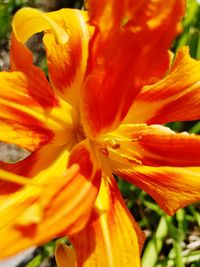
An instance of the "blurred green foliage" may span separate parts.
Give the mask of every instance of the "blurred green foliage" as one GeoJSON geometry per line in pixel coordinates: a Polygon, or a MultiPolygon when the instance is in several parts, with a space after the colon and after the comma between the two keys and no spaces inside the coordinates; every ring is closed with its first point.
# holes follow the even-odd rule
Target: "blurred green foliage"
{"type": "Polygon", "coordinates": [[[200,6],[199,1],[193,0],[187,0],[187,11],[185,16],[183,20],[183,27],[184,31],[183,32],[177,39],[175,43],[175,50],[176,50],[180,47],[185,45],[189,45],[190,49],[190,53],[193,58],[197,58],[200,59],[200,6]]]}
{"type": "Polygon", "coordinates": [[[26,6],[33,7],[38,7],[42,9],[43,8],[47,7],[47,11],[49,9],[57,9],[66,7],[75,8],[82,8],[84,0],[63,0],[55,1],[51,0],[51,1],[30,0],[29,0],[0,0],[0,46],[1,44],[1,40],[8,39],[11,28],[11,22],[13,14],[19,9],[26,6]]]}
{"type": "Polygon", "coordinates": [[[23,0],[15,0],[5,1],[1,0],[0,3],[0,38],[2,39],[8,37],[10,31],[12,14],[18,9],[25,5],[25,1],[23,0]]]}

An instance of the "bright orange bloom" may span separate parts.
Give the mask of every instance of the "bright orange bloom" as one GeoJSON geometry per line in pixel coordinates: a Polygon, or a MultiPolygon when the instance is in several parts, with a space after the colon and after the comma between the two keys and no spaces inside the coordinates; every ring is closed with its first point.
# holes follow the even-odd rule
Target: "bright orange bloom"
{"type": "Polygon", "coordinates": [[[68,235],[73,244],[77,256],[70,248],[58,244],[56,256],[59,266],[92,266],[117,267],[140,266],[139,254],[143,243],[143,235],[124,203],[112,174],[115,174],[147,191],[168,214],[172,214],[178,209],[200,199],[200,137],[183,133],[178,134],[163,126],[156,125],[178,120],[195,120],[200,118],[200,62],[191,59],[187,48],[181,48],[171,66],[168,48],[180,29],[179,22],[184,12],[184,0],[137,1],[127,0],[122,1],[88,0],[89,15],[83,11],[66,9],[49,13],[44,13],[28,8],[18,11],[13,20],[13,31],[11,43],[11,71],[0,73],[0,140],[10,143],[14,143],[33,152],[26,159],[15,164],[1,163],[0,178],[0,241],[0,257],[6,257],[35,244],[40,244],[57,236],[68,235]],[[32,55],[24,44],[33,34],[44,31],[43,41],[45,45],[50,84],[41,70],[32,64],[32,55]]]}

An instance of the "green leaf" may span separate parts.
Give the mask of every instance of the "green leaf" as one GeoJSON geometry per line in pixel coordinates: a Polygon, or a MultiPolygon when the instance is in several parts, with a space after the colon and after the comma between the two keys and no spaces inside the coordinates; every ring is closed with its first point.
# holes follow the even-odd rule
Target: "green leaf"
{"type": "Polygon", "coordinates": [[[166,218],[164,215],[160,220],[155,234],[152,239],[148,242],[143,254],[142,261],[142,266],[145,267],[155,267],[156,261],[157,263],[159,253],[161,250],[164,242],[163,242],[166,237],[168,233],[168,227],[167,223],[166,218]]]}

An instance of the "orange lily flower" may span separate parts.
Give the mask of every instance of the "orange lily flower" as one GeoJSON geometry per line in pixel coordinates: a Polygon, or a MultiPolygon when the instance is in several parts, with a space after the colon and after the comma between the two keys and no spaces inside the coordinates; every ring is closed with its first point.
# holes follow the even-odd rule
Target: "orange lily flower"
{"type": "Polygon", "coordinates": [[[33,152],[26,159],[15,164],[1,163],[0,178],[0,237],[3,241],[0,245],[0,257],[6,257],[35,244],[40,244],[54,237],[68,235],[74,246],[76,254],[63,245],[58,245],[56,255],[59,266],[98,266],[140,266],[139,254],[143,243],[143,235],[125,205],[113,177],[115,174],[133,183],[148,192],[168,214],[173,214],[177,209],[200,199],[200,137],[184,133],[178,134],[159,124],[177,120],[194,120],[200,118],[200,103],[198,95],[200,91],[200,62],[191,59],[187,48],[180,49],[171,67],[168,49],[173,39],[180,30],[179,21],[184,13],[184,0],[154,1],[146,0],[133,2],[129,0],[120,1],[88,0],[89,14],[76,10],[64,9],[56,12],[44,13],[28,8],[18,11],[13,20],[13,32],[11,46],[11,71],[0,73],[0,129],[0,140],[10,143],[14,143],[33,152]],[[43,40],[46,51],[50,84],[41,70],[32,64],[32,55],[24,44],[34,33],[45,31],[43,40]]]}

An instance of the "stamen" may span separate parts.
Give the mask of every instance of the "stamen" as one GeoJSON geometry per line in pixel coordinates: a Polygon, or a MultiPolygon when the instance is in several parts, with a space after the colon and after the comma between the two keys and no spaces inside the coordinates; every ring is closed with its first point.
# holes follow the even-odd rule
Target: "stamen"
{"type": "Polygon", "coordinates": [[[29,185],[41,187],[45,186],[50,186],[55,183],[55,184],[59,182],[59,180],[61,181],[66,179],[66,176],[70,176],[69,177],[77,174],[79,170],[79,166],[76,164],[74,164],[68,169],[64,172],[62,177],[55,177],[55,179],[50,181],[47,182],[49,183],[42,183],[38,181],[34,181],[29,178],[21,176],[5,171],[1,169],[0,172],[0,180],[7,181],[7,182],[16,183],[22,185],[29,185]]]}
{"type": "Polygon", "coordinates": [[[11,173],[3,170],[0,170],[0,180],[6,181],[9,182],[16,183],[22,185],[37,185],[37,184],[28,178],[24,177],[14,174],[11,173]]]}

